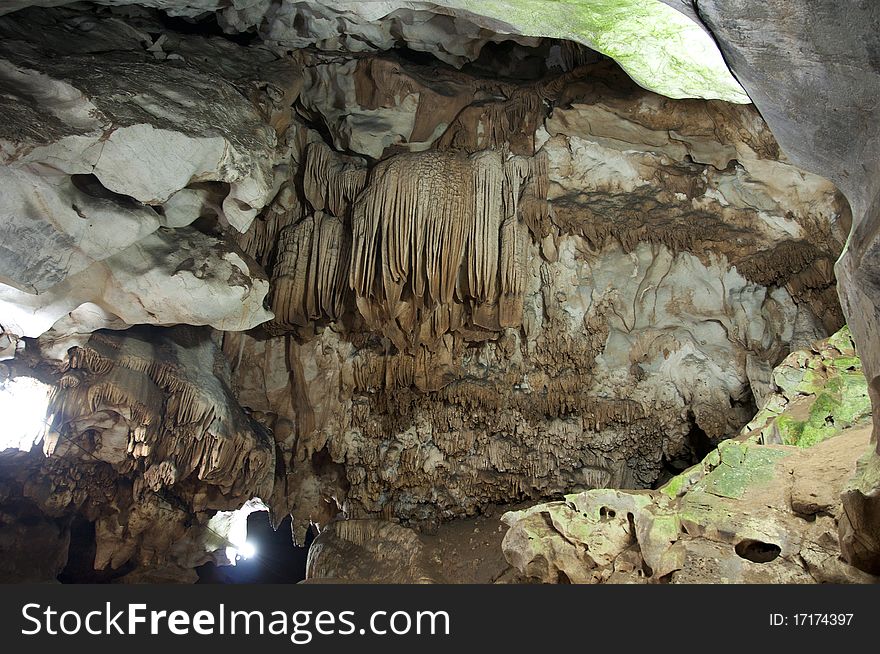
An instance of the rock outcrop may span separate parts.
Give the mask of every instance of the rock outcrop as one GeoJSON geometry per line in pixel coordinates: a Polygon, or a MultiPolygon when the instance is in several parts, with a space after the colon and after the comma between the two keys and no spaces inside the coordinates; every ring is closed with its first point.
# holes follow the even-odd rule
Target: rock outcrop
{"type": "Polygon", "coordinates": [[[313,543],[309,550],[305,580],[315,583],[433,583],[426,561],[421,541],[415,532],[391,522],[375,520],[347,520],[330,523],[313,543]]]}
{"type": "Polygon", "coordinates": [[[272,195],[276,134],[257,107],[237,89],[245,83],[224,70],[225,78],[203,64],[175,65],[175,61],[200,61],[185,48],[172,61],[147,32],[116,20],[57,10],[47,17],[31,12],[0,18],[0,67],[6,116],[0,138],[0,173],[5,191],[1,205],[0,301],[3,331],[11,338],[37,337],[52,330],[52,339],[137,324],[168,325],[182,323],[234,330],[251,328],[272,317],[261,306],[269,287],[265,278],[231,243],[188,227],[200,219],[243,232],[272,195]],[[117,57],[101,56],[109,50],[117,57]]]}
{"type": "Polygon", "coordinates": [[[755,13],[750,2],[619,1],[585,12],[577,2],[254,2],[102,0],[88,7],[51,0],[16,0],[0,10],[0,142],[0,381],[36,378],[53,387],[50,428],[38,448],[0,452],[0,535],[10,579],[49,580],[65,568],[66,554],[88,541],[102,580],[190,580],[203,562],[230,563],[247,511],[266,506],[276,524],[291,513],[297,533],[322,528],[309,563],[312,577],[441,581],[426,536],[443,521],[477,516],[488,507],[568,495],[567,501],[517,514],[505,547],[518,574],[542,581],[687,581],[719,576],[730,581],[864,581],[877,572],[877,459],[855,463],[879,372],[871,321],[876,145],[873,9],[861,7],[821,26],[801,1],[784,13],[774,1],[755,13]],[[813,36],[838,31],[854,17],[864,38],[834,59],[813,36]],[[845,314],[862,352],[864,371],[846,331],[809,353],[796,351],[842,328],[845,314]],[[40,539],[45,566],[24,572],[21,545],[40,539]],[[771,23],[778,42],[764,52],[753,39],[759,17],[771,23]],[[803,91],[808,78],[830,85],[831,104],[803,91]],[[797,73],[775,87],[768,71],[793,68],[797,73]],[[399,544],[393,561],[376,543],[399,544]],[[695,572],[717,558],[729,567],[695,572]],[[789,51],[813,53],[793,63],[789,51]]]}
{"type": "Polygon", "coordinates": [[[871,430],[870,407],[863,387],[857,419],[852,410],[858,399],[831,406],[821,399],[838,392],[849,368],[859,365],[846,332],[842,331],[810,351],[795,352],[773,372],[782,392],[771,394],[756,423],[773,416],[766,426],[749,425],[738,438],[722,442],[700,464],[680,474],[655,491],[628,492],[610,489],[592,490],[502,516],[509,528],[502,545],[508,562],[527,578],[546,583],[817,583],[875,582],[879,580],[841,561],[841,544],[852,531],[841,501],[841,493],[852,487],[851,479],[860,457],[867,453],[871,430]],[[792,396],[792,376],[799,375],[812,381],[813,405],[831,418],[827,434],[800,418],[803,411],[802,397],[792,396]],[[782,425],[802,425],[800,430],[782,425]],[[793,444],[777,444],[781,438],[793,444]]]}
{"type": "MultiPolygon", "coordinates": [[[[880,89],[880,68],[878,64],[880,12],[875,4],[861,3],[837,12],[838,4],[827,1],[770,2],[697,0],[700,17],[716,37],[725,56],[785,150],[796,163],[834,181],[845,194],[853,209],[853,230],[846,249],[836,266],[841,302],[862,357],[874,409],[875,433],[880,425],[880,334],[877,327],[880,310],[877,303],[878,229],[880,222],[880,128],[876,119],[875,97],[880,89]],[[791,73],[779,77],[780,69],[791,73]]],[[[864,536],[859,545],[845,544],[844,555],[865,569],[880,571],[880,485],[865,482],[849,495],[847,513],[864,536]]],[[[880,448],[870,468],[880,467],[880,448]]]]}

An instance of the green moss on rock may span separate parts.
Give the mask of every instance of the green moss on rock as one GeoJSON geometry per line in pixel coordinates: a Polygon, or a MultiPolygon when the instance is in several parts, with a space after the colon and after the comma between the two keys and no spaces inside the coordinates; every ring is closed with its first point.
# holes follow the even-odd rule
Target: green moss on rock
{"type": "Polygon", "coordinates": [[[439,4],[463,9],[510,25],[514,31],[526,35],[567,39],[582,43],[616,60],[635,81],[645,88],[672,98],[692,97],[724,100],[737,103],[750,103],[749,97],[729,71],[717,46],[709,34],[684,14],[657,0],[440,0],[439,4]]]}
{"type": "Polygon", "coordinates": [[[831,337],[815,344],[811,351],[803,350],[791,353],[775,370],[772,377],[777,391],[769,396],[761,410],[744,431],[760,442],[809,447],[838,434],[844,429],[858,425],[870,420],[871,410],[866,381],[848,328],[844,327],[831,337]]]}
{"type": "Polygon", "coordinates": [[[694,491],[700,491],[723,497],[734,499],[740,498],[748,487],[770,482],[775,474],[776,463],[790,453],[783,450],[770,448],[745,442],[730,440],[719,443],[720,463],[695,485],[694,491]]]}

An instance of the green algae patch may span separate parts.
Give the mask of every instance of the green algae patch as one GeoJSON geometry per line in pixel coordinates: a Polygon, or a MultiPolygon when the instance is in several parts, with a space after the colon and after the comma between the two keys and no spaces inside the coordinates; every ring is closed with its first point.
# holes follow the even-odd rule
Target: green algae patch
{"type": "Polygon", "coordinates": [[[749,487],[769,483],[776,474],[776,464],[780,459],[790,455],[788,451],[738,441],[728,440],[719,444],[720,463],[694,486],[694,490],[732,499],[740,499],[749,487]]]}
{"type": "Polygon", "coordinates": [[[766,444],[780,444],[809,447],[839,434],[842,430],[870,422],[871,408],[866,381],[848,327],[844,327],[830,337],[813,345],[812,349],[793,352],[774,370],[772,379],[776,389],[766,400],[761,410],[743,431],[753,439],[766,444]]]}
{"type": "Polygon", "coordinates": [[[857,464],[855,473],[848,482],[844,490],[849,492],[856,491],[867,496],[875,492],[880,485],[880,454],[876,451],[874,443],[871,443],[867,452],[859,460],[857,464]]]}
{"type": "Polygon", "coordinates": [[[854,343],[851,333],[847,325],[846,325],[827,339],[829,346],[836,348],[843,356],[856,356],[856,351],[854,343]]]}
{"type": "Polygon", "coordinates": [[[660,487],[659,491],[668,497],[674,499],[680,495],[688,479],[687,474],[687,470],[669,480],[667,483],[660,487]]]}
{"type": "Polygon", "coordinates": [[[705,98],[745,104],[752,102],[729,70],[717,46],[711,36],[692,20],[677,10],[657,0],[441,0],[438,4],[460,8],[507,24],[520,34],[565,39],[579,42],[616,60],[632,79],[644,88],[672,98],[705,98]]]}
{"type": "Polygon", "coordinates": [[[681,523],[678,515],[674,513],[667,513],[665,514],[653,514],[648,530],[647,537],[653,542],[667,544],[678,539],[681,534],[681,523]]]}
{"type": "Polygon", "coordinates": [[[685,470],[668,481],[657,490],[670,499],[675,499],[687,492],[701,479],[713,469],[719,465],[720,459],[719,449],[715,449],[708,453],[701,462],[685,470]]]}

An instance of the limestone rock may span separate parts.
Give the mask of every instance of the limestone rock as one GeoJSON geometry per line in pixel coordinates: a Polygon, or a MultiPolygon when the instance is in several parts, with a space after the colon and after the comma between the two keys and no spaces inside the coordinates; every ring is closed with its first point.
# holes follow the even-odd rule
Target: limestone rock
{"type": "Polygon", "coordinates": [[[45,293],[35,295],[0,285],[0,302],[4,315],[4,328],[15,334],[31,337],[44,336],[48,354],[60,359],[75,334],[86,335],[97,329],[110,328],[118,329],[137,324],[172,325],[178,323],[212,326],[221,329],[239,329],[253,327],[271,318],[272,314],[263,308],[263,300],[270,287],[259,269],[249,263],[240,251],[223,241],[190,228],[173,229],[161,228],[117,254],[97,263],[57,284],[45,293]]]}
{"type": "Polygon", "coordinates": [[[332,582],[337,581],[387,584],[394,583],[432,583],[425,561],[421,543],[416,533],[409,529],[389,522],[374,520],[344,520],[330,523],[318,536],[309,549],[306,576],[306,582],[332,582]]]}
{"type": "MultiPolygon", "coordinates": [[[[0,535],[18,569],[25,539],[40,539],[47,563],[31,577],[52,579],[85,523],[103,579],[191,581],[197,564],[229,562],[226,517],[258,502],[279,519],[291,513],[299,536],[310,523],[322,529],[313,563],[315,577],[384,578],[444,580],[427,548],[440,521],[473,519],[492,505],[568,494],[568,500],[517,513],[505,545],[518,571],[502,578],[583,582],[868,580],[838,555],[874,573],[877,462],[868,456],[852,474],[865,435],[866,392],[849,338],[840,334],[810,355],[788,354],[841,327],[834,266],[854,221],[857,227],[838,269],[855,340],[871,342],[873,83],[870,49],[848,49],[832,62],[808,30],[840,31],[837,19],[819,27],[800,0],[789,13],[773,1],[757,13],[741,0],[735,20],[721,4],[623,0],[586,11],[576,2],[382,2],[155,0],[146,8],[128,0],[6,13],[10,9],[58,2],[17,0],[0,10],[0,105],[11,118],[0,129],[0,357],[0,376],[34,375],[56,386],[46,458],[37,449],[0,461],[0,498],[11,527],[0,535]],[[827,103],[803,95],[803,80],[839,78],[859,89],[833,88],[827,103]],[[755,12],[772,25],[771,67],[757,59],[755,12]],[[809,54],[777,88],[769,82],[792,62],[790,52],[809,54]],[[728,71],[714,36],[757,103],[756,110],[728,71]],[[851,136],[844,142],[819,128],[826,123],[851,136]]],[[[872,44],[870,9],[858,8],[858,33],[872,44]]],[[[873,381],[875,352],[868,348],[863,371],[873,381]]]]}
{"type": "Polygon", "coordinates": [[[17,336],[38,337],[60,321],[52,338],[133,324],[210,324],[223,329],[249,328],[271,317],[261,306],[268,287],[258,271],[217,239],[192,231],[159,231],[163,226],[183,228],[205,215],[243,232],[274,191],[271,168],[277,137],[253,104],[235,88],[247,74],[239,69],[231,84],[206,67],[159,62],[141,48],[148,35],[111,18],[86,23],[80,13],[58,10],[35,19],[33,11],[0,18],[0,64],[5,102],[13,119],[0,135],[0,174],[8,191],[0,202],[2,247],[0,287],[5,316],[4,331],[17,336]],[[28,28],[29,20],[41,22],[38,38],[28,28]],[[98,55],[101,47],[119,54],[115,58],[98,55]]]}
{"type": "Polygon", "coordinates": [[[843,509],[839,524],[839,538],[846,561],[872,574],[880,574],[880,565],[878,565],[877,553],[880,549],[880,503],[877,490],[880,485],[880,456],[870,450],[859,461],[855,472],[846,484],[842,494],[843,509]]]}
{"type": "Polygon", "coordinates": [[[607,490],[593,490],[503,516],[510,528],[502,542],[507,561],[527,577],[547,583],[773,583],[876,582],[874,578],[840,562],[837,538],[837,521],[843,518],[838,503],[819,512],[809,524],[803,520],[805,505],[792,500],[792,487],[810,487],[826,487],[829,498],[840,492],[860,450],[866,446],[869,432],[863,426],[803,451],[784,446],[747,445],[728,441],[703,462],[702,467],[689,474],[685,484],[641,494],[607,490]],[[840,466],[816,466],[830,457],[840,461],[840,466]]]}
{"type": "MultiPolygon", "coordinates": [[[[165,567],[177,571],[177,581],[185,581],[195,567],[208,561],[229,562],[215,542],[219,536],[208,524],[215,511],[237,509],[254,497],[271,496],[275,451],[267,435],[241,410],[229,388],[226,364],[206,330],[179,328],[162,331],[157,328],[93,334],[85,346],[73,350],[49,408],[52,423],[41,447],[2,464],[4,507],[18,502],[51,519],[49,526],[36,520],[34,529],[55,528],[59,551],[58,559],[46,558],[46,565],[58,560],[52,579],[66,562],[66,528],[78,512],[94,523],[95,569],[113,571],[118,576],[137,571],[130,580],[144,580],[165,567]]],[[[50,540],[44,535],[38,547],[47,547],[50,540]]]]}
{"type": "MultiPolygon", "coordinates": [[[[89,192],[143,207],[160,205],[176,192],[195,182],[215,182],[229,184],[229,194],[223,200],[223,217],[242,232],[267,200],[274,135],[260,120],[254,107],[223,79],[207,76],[205,72],[143,60],[133,56],[114,63],[93,55],[69,54],[53,57],[38,50],[26,53],[4,40],[4,75],[11,87],[6,99],[28,109],[16,113],[16,124],[7,126],[3,139],[4,162],[12,168],[27,171],[49,166],[58,174],[94,176],[97,182],[89,192]],[[83,70],[93,71],[84,77],[83,70]]],[[[15,281],[41,289],[47,288],[35,280],[23,278],[15,281]]],[[[23,209],[14,204],[4,211],[17,214],[23,209]]],[[[63,275],[47,281],[63,281],[63,275]]]]}
{"type": "MultiPolygon", "coordinates": [[[[359,52],[390,48],[402,42],[415,51],[428,52],[449,63],[460,65],[477,57],[485,43],[496,40],[515,40],[528,43],[541,36],[577,41],[615,58],[640,84],[673,97],[715,97],[737,102],[748,102],[747,96],[730,74],[710,35],[695,20],[694,12],[680,11],[659,1],[643,3],[633,1],[599,6],[587,11],[575,2],[563,2],[550,7],[538,1],[499,1],[475,3],[471,0],[444,0],[440,2],[394,2],[368,3],[333,0],[286,1],[278,4],[263,0],[247,4],[228,6],[215,0],[154,0],[150,4],[178,16],[196,16],[218,10],[218,19],[230,32],[242,32],[258,26],[264,39],[292,48],[318,47],[327,51],[359,52]]],[[[42,6],[62,4],[62,0],[14,0],[0,11],[6,12],[33,5],[42,6]]],[[[137,4],[137,0],[99,0],[99,4],[120,5],[137,4]]]]}
{"type": "MultiPolygon", "coordinates": [[[[567,496],[564,502],[553,502],[506,514],[503,519],[510,527],[502,544],[507,560],[525,576],[546,583],[666,583],[777,583],[868,582],[877,580],[840,560],[841,546],[865,525],[853,525],[851,513],[841,507],[841,493],[857,492],[858,482],[850,479],[870,437],[869,410],[864,410],[854,425],[840,421],[835,430],[821,438],[799,439],[794,446],[771,443],[763,432],[746,427],[739,439],[724,441],[698,465],[682,473],[656,491],[628,492],[600,489],[567,496]]],[[[858,362],[845,329],[816,347],[814,353],[796,352],[789,358],[812,362],[818,371],[835,355],[847,354],[858,362]]],[[[829,377],[816,377],[814,393],[832,392],[838,370],[829,377]]],[[[773,374],[783,379],[791,364],[788,359],[773,374]]],[[[783,406],[775,415],[776,421],[797,409],[783,406]]],[[[858,465],[862,479],[866,476],[864,461],[858,465]]]]}
{"type": "Polygon", "coordinates": [[[670,102],[639,89],[607,64],[590,64],[536,83],[488,82],[457,71],[419,66],[387,56],[314,64],[341,93],[306,82],[302,102],[323,118],[337,147],[351,147],[339,111],[368,111],[377,120],[397,121],[400,97],[419,95],[411,130],[392,148],[386,142],[361,150],[380,161],[333,153],[314,130],[296,128],[296,155],[303,177],[291,177],[267,214],[243,235],[242,246],[270,272],[275,320],[266,326],[271,338],[227,335],[224,349],[234,366],[238,390],[296,464],[272,504],[289,508],[303,525],[309,520],[323,524],[337,512],[356,517],[384,513],[416,521],[473,514],[482,504],[602,486],[650,488],[668,463],[694,458],[693,430],[701,430],[712,443],[734,436],[754,414],[753,397],[766,395],[770,371],[791,349],[838,328],[843,320],[834,302],[833,261],[844,242],[849,217],[847,205],[829,182],[802,172],[786,161],[754,110],[701,101],[670,102]],[[355,82],[329,74],[332,68],[354,71],[355,82]],[[418,107],[434,107],[443,88],[448,101],[433,114],[418,107]],[[416,143],[434,133],[441,134],[426,152],[416,143]],[[500,96],[483,98],[491,86],[500,96]],[[443,117],[455,106],[459,118],[443,117]],[[556,104],[547,117],[544,101],[556,104]]]}
{"type": "MultiPolygon", "coordinates": [[[[877,63],[879,7],[875,4],[861,3],[838,13],[836,3],[774,0],[770,2],[698,0],[699,15],[718,40],[728,60],[783,147],[796,163],[836,182],[852,204],[854,228],[846,250],[836,265],[842,306],[855,339],[863,353],[863,364],[874,409],[875,429],[880,423],[878,384],[880,373],[877,284],[873,271],[877,266],[877,225],[880,218],[880,136],[874,100],[880,87],[880,74],[877,63]],[[825,43],[836,43],[836,56],[826,56],[825,43]],[[792,71],[780,81],[777,74],[780,69],[792,71]]],[[[846,558],[875,573],[880,567],[880,547],[873,535],[860,542],[850,534],[843,545],[846,558]]],[[[846,496],[849,510],[859,523],[859,530],[869,535],[880,531],[880,519],[876,510],[866,510],[869,495],[877,494],[877,488],[846,496]]]]}
{"type": "Polygon", "coordinates": [[[772,377],[772,390],[758,414],[744,429],[765,444],[772,443],[808,447],[849,427],[865,423],[872,413],[867,385],[848,328],[844,327],[830,338],[817,343],[812,351],[799,350],[788,356],[774,371],[772,377]]]}

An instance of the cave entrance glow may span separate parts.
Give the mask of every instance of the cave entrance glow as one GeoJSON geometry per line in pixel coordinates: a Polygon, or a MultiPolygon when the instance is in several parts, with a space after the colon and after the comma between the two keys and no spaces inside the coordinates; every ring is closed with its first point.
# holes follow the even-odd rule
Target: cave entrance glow
{"type": "Polygon", "coordinates": [[[313,529],[308,530],[304,543],[298,544],[294,541],[291,518],[287,516],[274,530],[271,524],[268,511],[264,510],[249,511],[244,520],[244,533],[238,534],[242,539],[242,544],[236,547],[236,557],[233,565],[217,565],[212,562],[197,568],[200,583],[285,583],[289,584],[301,582],[305,577],[308,550],[314,537],[313,529]]]}
{"type": "Polygon", "coordinates": [[[208,541],[205,548],[209,551],[216,551],[222,548],[227,564],[236,565],[239,561],[249,559],[257,555],[257,546],[248,539],[248,517],[255,512],[266,513],[267,508],[260,498],[253,498],[245,503],[240,509],[231,511],[221,511],[215,514],[208,523],[208,541]]]}
{"type": "Polygon", "coordinates": [[[0,428],[0,451],[16,448],[22,451],[29,451],[44,435],[46,428],[46,419],[51,387],[33,378],[27,377],[16,377],[0,384],[0,413],[3,417],[3,424],[0,428]]]}

